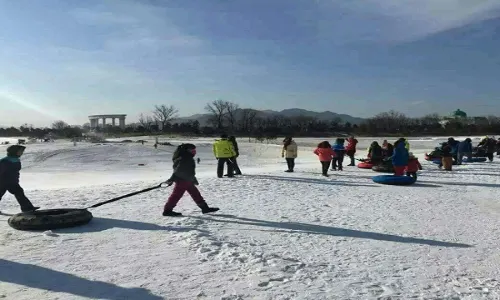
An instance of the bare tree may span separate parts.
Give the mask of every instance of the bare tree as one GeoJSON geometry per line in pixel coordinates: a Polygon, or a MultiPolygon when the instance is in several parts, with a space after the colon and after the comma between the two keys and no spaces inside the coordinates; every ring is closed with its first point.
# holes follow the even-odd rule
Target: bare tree
{"type": "Polygon", "coordinates": [[[166,127],[166,124],[170,122],[175,118],[177,117],[178,111],[173,105],[168,106],[164,105],[156,105],[154,110],[153,113],[155,121],[160,125],[162,130],[166,127]]]}
{"type": "Polygon", "coordinates": [[[237,116],[239,107],[237,104],[230,102],[226,102],[226,120],[227,120],[231,130],[234,131],[236,127],[237,119],[238,119],[237,116]]]}
{"type": "Polygon", "coordinates": [[[209,103],[205,106],[205,110],[210,114],[211,114],[210,121],[213,125],[215,127],[219,130],[223,129],[224,125],[224,121],[226,117],[227,113],[227,109],[228,103],[227,101],[219,100],[214,100],[213,102],[209,103]]]}
{"type": "Polygon", "coordinates": [[[154,122],[153,118],[150,116],[145,116],[145,115],[141,113],[138,121],[140,125],[148,131],[151,131],[152,126],[154,122]]]}
{"type": "Polygon", "coordinates": [[[52,123],[52,129],[57,130],[62,130],[70,127],[67,123],[61,120],[59,120],[52,123]]]}

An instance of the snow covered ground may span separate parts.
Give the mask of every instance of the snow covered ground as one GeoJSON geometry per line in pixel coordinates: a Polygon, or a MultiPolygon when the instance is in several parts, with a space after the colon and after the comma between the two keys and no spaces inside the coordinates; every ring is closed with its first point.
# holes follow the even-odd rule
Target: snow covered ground
{"type": "MultiPolygon", "coordinates": [[[[170,192],[168,187],[93,209],[94,220],[87,226],[56,231],[52,234],[16,231],[8,226],[6,216],[0,216],[0,299],[68,299],[135,299],[142,300],[167,299],[500,299],[500,206],[498,194],[500,190],[500,163],[476,163],[458,167],[451,173],[440,172],[436,166],[423,160],[423,155],[440,141],[435,138],[410,139],[412,151],[420,157],[424,167],[417,184],[406,187],[376,185],[372,181],[373,171],[350,167],[327,178],[320,177],[320,164],[311,152],[318,139],[296,139],[300,147],[295,174],[287,174],[279,145],[250,143],[240,139],[241,155],[239,161],[245,177],[217,179],[215,175],[215,161],[211,152],[212,139],[194,139],[201,161],[197,168],[201,191],[209,204],[221,208],[220,214],[202,215],[187,195],[176,209],[188,216],[183,218],[166,218],[161,215],[162,207],[170,192]]],[[[29,145],[23,160],[22,183],[33,202],[45,208],[81,207],[157,184],[170,176],[172,147],[161,145],[157,151],[152,147],[154,139],[145,144],[94,144],[62,142],[29,145]]],[[[0,203],[1,211],[18,212],[17,204],[11,195],[6,195],[0,203]]],[[[364,150],[373,139],[361,139],[360,149],[364,150]]],[[[7,146],[1,145],[0,152],[4,153],[7,146]]],[[[367,152],[359,151],[358,158],[367,152]]],[[[181,140],[170,140],[175,145],[181,140]]]]}

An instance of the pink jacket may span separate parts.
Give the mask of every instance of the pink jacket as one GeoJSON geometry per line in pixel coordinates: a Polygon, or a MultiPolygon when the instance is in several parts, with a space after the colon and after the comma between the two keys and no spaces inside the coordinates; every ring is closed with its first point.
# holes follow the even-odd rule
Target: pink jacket
{"type": "Polygon", "coordinates": [[[319,160],[322,162],[331,161],[334,156],[335,156],[335,152],[330,148],[317,148],[313,153],[319,156],[319,160]]]}

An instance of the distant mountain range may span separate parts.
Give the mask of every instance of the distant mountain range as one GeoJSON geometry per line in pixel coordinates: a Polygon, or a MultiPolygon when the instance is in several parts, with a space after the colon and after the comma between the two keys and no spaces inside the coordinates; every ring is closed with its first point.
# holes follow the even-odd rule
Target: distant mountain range
{"type": "MultiPolygon", "coordinates": [[[[312,117],[322,121],[331,121],[337,118],[341,120],[344,123],[348,122],[352,124],[359,124],[365,120],[362,118],[355,117],[345,114],[338,114],[333,112],[327,111],[321,112],[317,112],[296,108],[291,108],[280,111],[266,110],[261,111],[259,110],[254,110],[257,114],[258,117],[270,117],[275,116],[292,117],[303,116],[312,117]]],[[[193,120],[197,120],[201,126],[209,125],[210,114],[196,114],[191,116],[178,118],[173,122],[183,122],[193,120]]]]}

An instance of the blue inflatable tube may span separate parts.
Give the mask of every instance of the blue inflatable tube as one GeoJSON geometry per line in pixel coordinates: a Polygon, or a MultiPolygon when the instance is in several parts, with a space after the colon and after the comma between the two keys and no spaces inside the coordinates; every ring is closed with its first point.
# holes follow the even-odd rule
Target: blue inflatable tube
{"type": "Polygon", "coordinates": [[[473,158],[464,157],[463,160],[463,162],[471,162],[469,163],[478,162],[486,162],[487,158],[485,157],[471,157],[473,158]]]}
{"type": "Polygon", "coordinates": [[[409,176],[405,176],[387,175],[378,175],[380,176],[376,176],[372,177],[373,182],[381,184],[392,185],[410,185],[414,183],[415,183],[415,179],[409,176]]]}

